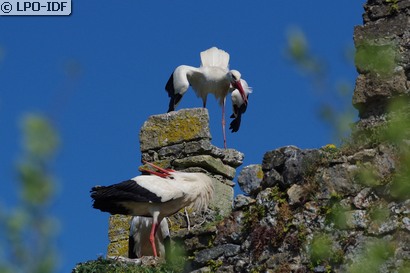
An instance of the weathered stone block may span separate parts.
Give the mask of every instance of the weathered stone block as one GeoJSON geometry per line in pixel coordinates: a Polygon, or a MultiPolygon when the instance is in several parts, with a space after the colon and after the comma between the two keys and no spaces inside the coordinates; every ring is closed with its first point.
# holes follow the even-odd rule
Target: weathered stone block
{"type": "Polygon", "coordinates": [[[260,164],[254,164],[245,167],[242,169],[238,177],[238,183],[240,187],[243,192],[249,195],[257,191],[260,186],[264,175],[260,164]]]}
{"type": "Polygon", "coordinates": [[[331,195],[335,193],[342,195],[349,195],[354,194],[359,191],[360,186],[353,180],[354,172],[350,171],[349,164],[340,164],[324,169],[317,174],[317,181],[321,181],[322,185],[324,185],[320,194],[320,198],[326,199],[331,198],[331,195]]]}
{"type": "Polygon", "coordinates": [[[302,186],[294,184],[287,190],[287,194],[289,199],[289,204],[291,205],[300,204],[304,199],[308,195],[306,189],[305,190],[302,186]]]}
{"type": "Polygon", "coordinates": [[[399,36],[403,34],[409,28],[410,22],[407,16],[403,14],[398,15],[393,17],[385,18],[381,19],[374,22],[370,22],[362,26],[356,26],[354,30],[354,40],[356,45],[360,44],[361,42],[365,42],[369,40],[391,38],[395,36],[399,36]]]}
{"type": "Polygon", "coordinates": [[[131,216],[117,215],[112,215],[109,219],[109,233],[108,231],[109,243],[107,252],[107,256],[121,256],[128,257],[128,249],[129,235],[131,216]]]}
{"type": "Polygon", "coordinates": [[[345,212],[346,222],[346,224],[348,228],[357,229],[364,229],[368,227],[369,221],[367,212],[364,210],[352,210],[354,211],[349,211],[345,212]]]}
{"type": "Polygon", "coordinates": [[[276,150],[270,151],[265,154],[263,159],[262,168],[265,174],[262,184],[264,186],[272,186],[277,184],[283,188],[287,188],[294,184],[302,183],[304,175],[309,172],[321,161],[321,150],[310,149],[302,150],[294,146],[286,146],[276,150]]]}
{"type": "Polygon", "coordinates": [[[215,158],[209,155],[194,155],[196,156],[191,156],[179,159],[177,159],[173,162],[175,166],[182,168],[196,167],[200,167],[212,173],[219,174],[228,178],[229,179],[234,179],[236,171],[233,167],[223,164],[222,160],[218,158],[215,158]]]}
{"type": "Polygon", "coordinates": [[[218,213],[222,216],[230,215],[229,214],[232,210],[233,203],[233,199],[234,191],[232,187],[218,181],[214,184],[215,189],[214,193],[214,197],[211,202],[210,206],[214,209],[218,210],[218,213]]]}
{"type": "Polygon", "coordinates": [[[234,203],[234,209],[237,210],[238,210],[255,202],[255,199],[252,198],[244,195],[243,194],[239,194],[235,196],[234,203]]]}
{"type": "Polygon", "coordinates": [[[237,167],[243,164],[244,154],[234,149],[222,149],[218,147],[213,146],[211,153],[212,156],[219,158],[226,164],[227,164],[233,167],[237,167]]]}
{"type": "Polygon", "coordinates": [[[388,79],[382,78],[376,75],[364,74],[359,75],[357,79],[353,97],[353,105],[357,108],[361,109],[368,108],[373,101],[378,102],[386,101],[396,95],[401,95],[409,93],[410,91],[409,87],[407,85],[407,78],[405,74],[403,69],[398,69],[398,71],[388,79]]]}
{"type": "Polygon", "coordinates": [[[216,247],[199,251],[195,257],[195,262],[199,264],[204,265],[207,261],[216,259],[222,255],[229,257],[234,255],[238,253],[240,249],[240,245],[230,244],[226,244],[224,245],[216,246],[216,247]]]}
{"type": "Polygon", "coordinates": [[[203,139],[211,139],[211,135],[209,131],[209,117],[207,109],[203,108],[196,108],[192,109],[184,109],[164,114],[150,116],[148,119],[143,125],[140,131],[140,148],[142,152],[152,149],[158,149],[162,147],[189,141],[203,139]]]}
{"type": "Polygon", "coordinates": [[[208,153],[213,150],[213,145],[210,143],[209,139],[202,139],[198,141],[194,141],[187,143],[186,144],[184,148],[184,152],[188,155],[196,154],[201,153],[208,153]]]}
{"type": "Polygon", "coordinates": [[[375,0],[368,3],[364,5],[364,7],[366,11],[367,16],[365,17],[366,21],[365,22],[373,21],[384,17],[390,17],[392,16],[399,11],[403,9],[408,8],[410,7],[410,1],[401,1],[403,0],[395,1],[389,1],[375,0]]]}

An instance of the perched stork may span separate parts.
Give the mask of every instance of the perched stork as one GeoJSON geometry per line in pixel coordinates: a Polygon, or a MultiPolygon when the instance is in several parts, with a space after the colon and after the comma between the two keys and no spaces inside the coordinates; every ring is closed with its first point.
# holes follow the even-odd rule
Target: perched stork
{"type": "Polygon", "coordinates": [[[166,90],[170,99],[168,112],[173,111],[189,87],[191,85],[197,96],[202,98],[204,108],[206,107],[207,97],[208,94],[213,94],[222,107],[222,126],[224,142],[224,146],[226,149],[225,118],[225,105],[226,97],[230,90],[237,89],[239,92],[244,104],[247,104],[247,97],[240,80],[241,76],[240,72],[236,70],[229,70],[229,59],[230,57],[228,53],[215,47],[213,47],[200,53],[201,63],[199,68],[183,65],[178,66],[171,75],[165,87],[166,90]]]}
{"type": "MultiPolygon", "coordinates": [[[[152,224],[153,218],[150,217],[134,216],[131,221],[130,227],[129,244],[129,258],[140,258],[143,256],[154,256],[153,250],[149,241],[150,232],[152,224]]],[[[161,257],[167,257],[167,252],[169,255],[170,247],[170,236],[168,223],[165,217],[160,223],[157,231],[155,235],[155,245],[157,250],[157,254],[161,257]]]]}
{"type": "MultiPolygon", "coordinates": [[[[233,131],[231,132],[236,132],[238,131],[240,127],[241,119],[242,114],[246,112],[247,106],[241,95],[239,90],[238,89],[230,88],[234,91],[231,91],[231,98],[232,102],[233,114],[229,117],[234,119],[232,121],[230,124],[230,128],[229,129],[233,131]]],[[[248,86],[247,82],[243,79],[241,79],[241,84],[245,93],[247,99],[249,98],[249,94],[252,93],[252,88],[248,86]]]]}
{"type": "Polygon", "coordinates": [[[155,242],[155,235],[162,220],[166,217],[176,213],[181,209],[188,206],[197,211],[205,210],[210,202],[214,189],[212,179],[204,173],[192,173],[182,172],[161,168],[151,163],[145,162],[158,170],[154,171],[145,170],[153,175],[141,175],[114,185],[106,186],[96,186],[91,189],[91,197],[93,200],[93,207],[102,211],[117,214],[151,217],[153,218],[149,237],[154,256],[158,257],[155,242]]]}

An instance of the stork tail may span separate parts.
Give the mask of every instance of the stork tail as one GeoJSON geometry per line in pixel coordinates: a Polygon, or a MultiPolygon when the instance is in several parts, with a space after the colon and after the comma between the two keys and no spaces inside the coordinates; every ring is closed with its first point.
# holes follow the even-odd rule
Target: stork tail
{"type": "Polygon", "coordinates": [[[217,48],[217,47],[213,47],[200,53],[201,61],[201,66],[213,66],[225,68],[228,68],[229,64],[229,59],[230,57],[228,53],[223,50],[217,48]]]}

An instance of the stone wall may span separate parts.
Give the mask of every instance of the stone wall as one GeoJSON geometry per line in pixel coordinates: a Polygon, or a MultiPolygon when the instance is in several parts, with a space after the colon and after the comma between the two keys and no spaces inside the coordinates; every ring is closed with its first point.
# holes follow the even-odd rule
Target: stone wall
{"type": "Polygon", "coordinates": [[[410,121],[409,101],[410,73],[410,0],[369,0],[364,6],[365,12],[363,16],[364,25],[355,27],[354,38],[356,49],[356,66],[359,73],[353,97],[353,104],[359,111],[360,120],[355,126],[352,139],[339,149],[331,145],[317,149],[303,150],[293,146],[279,148],[265,153],[262,164],[244,167],[238,179],[239,185],[246,194],[235,197],[234,211],[211,231],[206,233],[210,247],[202,249],[192,249],[195,257],[189,269],[200,272],[410,272],[410,147],[409,143],[410,121]],[[390,107],[399,97],[404,103],[395,108],[390,107]]]}
{"type": "MultiPolygon", "coordinates": [[[[367,149],[352,151],[326,147],[320,149],[304,150],[291,146],[276,149],[266,153],[261,166],[264,176],[258,186],[252,176],[247,196],[242,195],[236,196],[234,212],[219,223],[211,235],[206,235],[211,241],[212,247],[196,251],[190,270],[201,269],[201,273],[207,270],[218,272],[359,272],[357,268],[369,268],[373,271],[363,272],[394,272],[410,261],[410,199],[395,198],[388,192],[393,183],[389,179],[397,167],[396,153],[391,147],[382,145],[367,149]],[[363,166],[374,166],[375,176],[364,176],[363,166]],[[382,252],[376,263],[371,256],[372,251],[382,251],[382,252]]],[[[245,167],[242,172],[249,172],[245,167]]]]}
{"type": "MultiPolygon", "coordinates": [[[[169,218],[171,235],[177,235],[182,238],[205,223],[211,222],[218,218],[225,217],[231,213],[233,201],[233,179],[236,173],[236,168],[242,164],[244,155],[233,149],[221,149],[211,144],[211,135],[209,129],[209,118],[208,111],[203,108],[185,109],[165,114],[150,116],[141,128],[139,137],[142,160],[154,163],[162,167],[189,172],[205,172],[214,179],[215,193],[208,211],[202,215],[188,210],[189,222],[184,210],[169,218]]],[[[128,241],[130,217],[116,215],[110,217],[109,228],[109,237],[108,256],[128,256],[128,241]]],[[[148,169],[149,165],[140,167],[148,169]]]]}
{"type": "Polygon", "coordinates": [[[410,5],[410,1],[406,0],[394,0],[390,1],[380,0],[370,0],[364,6],[365,12],[363,16],[364,25],[356,26],[354,30],[354,40],[356,48],[356,65],[359,75],[356,81],[356,86],[353,98],[353,104],[359,111],[361,122],[364,126],[371,125],[383,121],[388,105],[392,98],[402,95],[408,95],[410,91],[410,21],[409,15],[410,5]]]}
{"type": "MultiPolygon", "coordinates": [[[[245,194],[235,197],[233,210],[230,211],[233,197],[232,182],[236,168],[242,163],[243,155],[235,150],[222,150],[212,145],[208,125],[208,115],[206,109],[191,109],[150,117],[141,129],[140,135],[142,158],[168,168],[187,171],[202,171],[212,175],[215,181],[217,195],[210,211],[204,215],[192,215],[191,227],[195,227],[188,231],[185,214],[179,213],[174,217],[171,232],[174,242],[181,243],[189,257],[185,271],[206,272],[410,272],[410,112],[408,108],[410,80],[410,0],[368,0],[364,6],[363,25],[355,27],[354,40],[357,51],[356,66],[359,73],[353,97],[353,104],[359,111],[360,119],[355,126],[352,140],[339,149],[331,145],[316,149],[302,150],[292,145],[267,151],[260,163],[244,167],[238,177],[238,182],[245,194]],[[402,109],[391,109],[389,104],[398,98],[404,98],[406,103],[401,105],[406,111],[398,123],[394,112],[402,109]],[[201,225],[206,220],[210,225],[201,225]]],[[[112,217],[110,229],[111,253],[120,254],[126,250],[127,219],[112,217]]]]}

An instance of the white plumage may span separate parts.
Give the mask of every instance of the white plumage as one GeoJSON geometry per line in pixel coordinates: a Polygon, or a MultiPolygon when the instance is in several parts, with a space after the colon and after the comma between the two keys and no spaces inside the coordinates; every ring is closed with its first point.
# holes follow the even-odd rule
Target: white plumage
{"type": "Polygon", "coordinates": [[[226,51],[219,49],[215,47],[213,47],[209,49],[200,53],[201,63],[201,67],[207,66],[211,66],[224,68],[228,69],[230,56],[229,55],[226,51]]]}
{"type": "MultiPolygon", "coordinates": [[[[246,112],[247,107],[247,103],[245,103],[238,89],[230,88],[234,90],[231,93],[231,97],[233,113],[229,118],[233,118],[232,122],[230,124],[230,128],[232,132],[236,132],[238,131],[240,127],[241,119],[242,114],[246,112]]],[[[249,94],[252,93],[252,88],[248,86],[247,82],[243,79],[241,79],[241,83],[246,96],[249,100],[249,94]]]]}
{"type": "Polygon", "coordinates": [[[170,99],[168,112],[173,111],[180,101],[182,97],[191,85],[197,96],[201,98],[203,102],[203,107],[206,107],[207,98],[208,94],[213,94],[222,107],[222,123],[224,142],[224,146],[226,149],[225,120],[225,103],[227,94],[233,89],[237,89],[242,98],[244,103],[247,104],[247,97],[240,81],[241,75],[239,71],[235,70],[229,70],[229,61],[230,57],[228,53],[215,47],[209,49],[200,53],[201,61],[201,65],[199,68],[183,65],[178,66],[171,75],[165,87],[166,90],[170,99]]]}
{"type": "MultiPolygon", "coordinates": [[[[151,227],[152,227],[153,218],[150,217],[134,216],[131,221],[130,227],[129,250],[129,258],[140,258],[143,256],[154,256],[153,249],[149,240],[151,227]]],[[[157,231],[155,235],[155,245],[157,250],[157,254],[161,257],[166,257],[167,253],[169,250],[170,236],[168,223],[165,217],[160,223],[157,231]]]]}
{"type": "Polygon", "coordinates": [[[163,218],[171,215],[177,212],[184,207],[190,207],[197,211],[201,211],[206,209],[213,195],[214,188],[212,179],[204,173],[194,173],[180,172],[167,169],[163,169],[151,163],[145,162],[159,171],[153,171],[145,170],[153,175],[141,175],[120,183],[109,186],[96,186],[91,189],[91,196],[94,201],[93,207],[102,211],[114,214],[120,214],[138,216],[152,217],[153,219],[150,235],[150,241],[155,257],[157,254],[154,239],[156,233],[159,225],[163,218]]]}

